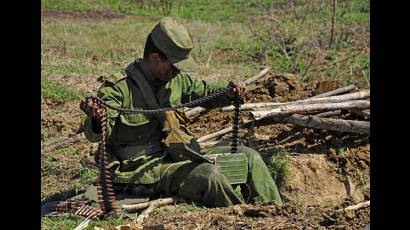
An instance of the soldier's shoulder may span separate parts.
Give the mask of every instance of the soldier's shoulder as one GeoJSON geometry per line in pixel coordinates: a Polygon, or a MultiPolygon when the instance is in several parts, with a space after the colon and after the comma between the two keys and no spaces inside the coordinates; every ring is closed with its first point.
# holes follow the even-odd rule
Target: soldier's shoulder
{"type": "Polygon", "coordinates": [[[111,85],[115,85],[121,81],[126,78],[125,74],[124,74],[120,72],[117,72],[113,73],[108,76],[101,76],[96,80],[102,83],[103,85],[106,84],[111,85]]]}

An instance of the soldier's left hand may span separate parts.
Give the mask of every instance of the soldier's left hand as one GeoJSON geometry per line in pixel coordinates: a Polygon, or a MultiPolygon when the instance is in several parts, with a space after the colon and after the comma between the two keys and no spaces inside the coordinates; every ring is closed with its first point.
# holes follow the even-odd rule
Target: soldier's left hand
{"type": "Polygon", "coordinates": [[[234,89],[231,91],[229,91],[225,94],[231,99],[235,97],[235,93],[238,92],[240,97],[243,97],[247,91],[246,83],[240,80],[231,80],[233,81],[229,82],[228,86],[232,87],[234,89]]]}

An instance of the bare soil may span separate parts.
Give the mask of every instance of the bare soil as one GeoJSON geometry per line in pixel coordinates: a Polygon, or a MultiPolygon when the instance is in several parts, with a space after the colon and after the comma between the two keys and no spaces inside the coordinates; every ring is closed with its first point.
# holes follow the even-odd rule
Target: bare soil
{"type": "Polygon", "coordinates": [[[288,229],[364,229],[369,222],[370,209],[369,207],[347,212],[343,211],[339,212],[337,210],[350,204],[351,200],[345,200],[340,206],[328,208],[317,206],[312,206],[302,207],[290,204],[286,204],[282,206],[278,206],[273,203],[249,204],[237,205],[226,208],[203,208],[198,211],[188,212],[181,209],[179,205],[161,207],[146,220],[144,225],[148,226],[159,225],[163,225],[165,229],[288,229]]]}

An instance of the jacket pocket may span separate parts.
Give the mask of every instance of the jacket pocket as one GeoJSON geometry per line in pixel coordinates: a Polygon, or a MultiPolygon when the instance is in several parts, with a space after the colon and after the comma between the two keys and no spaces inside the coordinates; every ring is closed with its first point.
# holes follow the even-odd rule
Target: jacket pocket
{"type": "Polygon", "coordinates": [[[119,141],[123,143],[134,143],[132,144],[142,143],[144,139],[144,135],[148,135],[147,131],[150,131],[149,127],[151,126],[149,117],[142,114],[119,114],[120,121],[117,125],[116,135],[119,141]]]}

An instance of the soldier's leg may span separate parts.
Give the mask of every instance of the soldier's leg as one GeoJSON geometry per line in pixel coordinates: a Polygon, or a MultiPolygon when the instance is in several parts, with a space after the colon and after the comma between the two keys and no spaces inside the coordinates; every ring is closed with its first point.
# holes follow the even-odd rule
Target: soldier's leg
{"type": "Polygon", "coordinates": [[[201,202],[207,206],[216,207],[222,207],[242,203],[243,202],[237,195],[225,176],[220,173],[219,169],[212,164],[206,163],[196,163],[188,161],[174,163],[164,164],[161,174],[161,179],[159,185],[159,189],[166,195],[174,195],[192,201],[201,202]]]}
{"type": "MultiPolygon", "coordinates": [[[[248,147],[244,146],[238,146],[238,152],[245,153],[248,159],[248,167],[249,165],[247,184],[241,184],[241,190],[245,200],[253,202],[260,202],[275,201],[281,204],[282,202],[278,189],[276,185],[269,172],[265,163],[258,152],[248,147]]],[[[218,146],[218,147],[207,149],[204,154],[225,153],[230,153],[230,146],[218,146]]]]}

